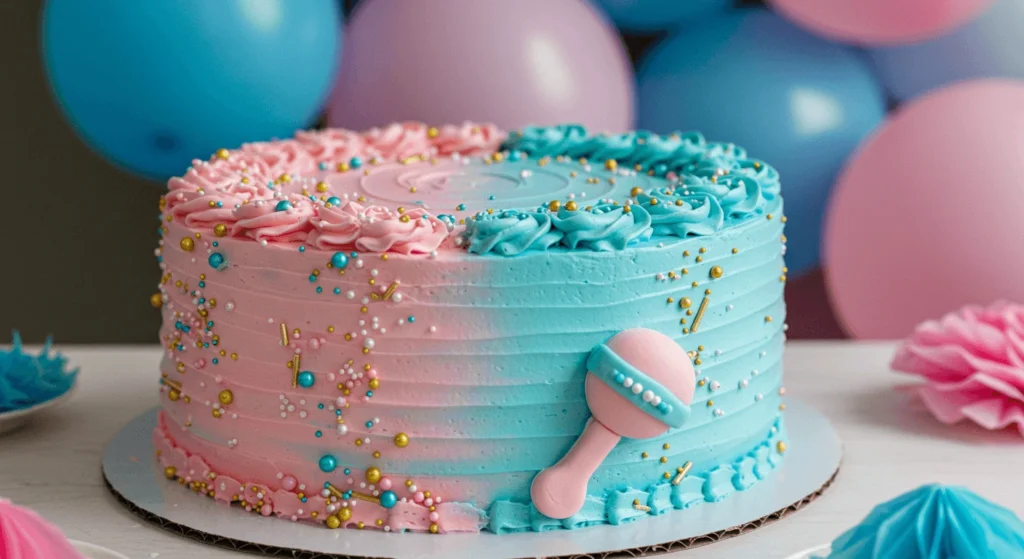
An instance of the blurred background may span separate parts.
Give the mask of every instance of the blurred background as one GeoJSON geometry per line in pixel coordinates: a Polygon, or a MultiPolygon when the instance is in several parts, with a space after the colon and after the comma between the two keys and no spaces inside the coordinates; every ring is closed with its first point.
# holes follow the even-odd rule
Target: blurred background
{"type": "Polygon", "coordinates": [[[5,203],[0,214],[0,332],[17,328],[30,343],[52,334],[62,343],[153,343],[159,315],[148,303],[159,276],[155,258],[158,200],[168,176],[182,174],[191,160],[250,141],[290,136],[296,129],[330,125],[361,129],[406,119],[438,123],[487,120],[505,128],[576,121],[597,132],[701,130],[709,139],[733,141],[780,170],[787,217],[789,334],[793,338],[886,338],[907,336],[915,323],[970,303],[986,304],[1002,298],[1024,303],[1024,179],[1024,0],[199,0],[23,0],[2,4],[8,46],[1,52],[6,87],[0,89],[8,148],[1,150],[5,203]]]}

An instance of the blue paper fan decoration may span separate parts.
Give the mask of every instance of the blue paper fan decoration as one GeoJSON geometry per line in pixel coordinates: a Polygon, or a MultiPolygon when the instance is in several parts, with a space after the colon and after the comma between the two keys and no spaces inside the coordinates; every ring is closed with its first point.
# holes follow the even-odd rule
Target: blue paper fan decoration
{"type": "Polygon", "coordinates": [[[39,356],[23,352],[21,336],[18,332],[14,332],[11,350],[0,349],[0,413],[27,408],[60,396],[72,388],[79,369],[68,370],[66,357],[52,349],[52,339],[48,338],[39,356]]]}
{"type": "Polygon", "coordinates": [[[955,559],[1024,557],[1024,523],[1011,511],[987,500],[964,488],[930,484],[916,489],[875,507],[861,523],[838,537],[833,543],[829,559],[955,559]]]}

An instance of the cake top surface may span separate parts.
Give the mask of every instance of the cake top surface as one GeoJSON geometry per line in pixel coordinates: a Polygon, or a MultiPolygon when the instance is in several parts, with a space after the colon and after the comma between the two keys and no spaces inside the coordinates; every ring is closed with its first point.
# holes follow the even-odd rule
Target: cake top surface
{"type": "Polygon", "coordinates": [[[981,497],[966,488],[928,484],[876,506],[861,523],[839,536],[832,544],[830,559],[933,559],[983,557],[1014,557],[1024,555],[1024,523],[1011,511],[981,497]]]}
{"type": "Polygon", "coordinates": [[[216,235],[251,239],[266,244],[306,244],[322,249],[429,254],[439,250],[464,250],[509,256],[535,250],[618,250],[652,238],[708,235],[759,214],[778,202],[779,184],[777,171],[734,145],[708,142],[697,132],[662,136],[648,132],[590,135],[580,126],[531,127],[507,134],[491,125],[469,123],[435,128],[421,123],[403,123],[361,132],[336,129],[300,133],[290,140],[247,144],[236,150],[220,150],[208,161],[195,161],[184,176],[171,179],[162,206],[167,218],[197,229],[212,229],[216,235]]]}

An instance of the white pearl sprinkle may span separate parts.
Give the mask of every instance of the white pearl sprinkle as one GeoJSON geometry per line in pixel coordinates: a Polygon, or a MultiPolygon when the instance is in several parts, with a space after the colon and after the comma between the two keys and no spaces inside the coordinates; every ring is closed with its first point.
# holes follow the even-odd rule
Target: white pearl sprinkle
{"type": "Polygon", "coordinates": [[[718,381],[714,381],[710,383],[709,387],[711,391],[717,391],[720,387],[720,385],[718,381]]]}
{"type": "Polygon", "coordinates": [[[623,386],[628,388],[632,386],[634,382],[632,378],[630,377],[626,377],[623,382],[622,381],[623,386]]]}
{"type": "Polygon", "coordinates": [[[635,394],[640,394],[643,390],[644,389],[643,385],[639,383],[635,383],[631,388],[632,392],[635,394]]]}
{"type": "Polygon", "coordinates": [[[393,302],[399,303],[402,301],[403,297],[401,293],[394,293],[391,298],[393,302]]]}
{"type": "Polygon", "coordinates": [[[648,390],[643,392],[642,396],[642,400],[645,402],[652,402],[652,401],[654,397],[654,393],[650,390],[648,390]]]}
{"type": "Polygon", "coordinates": [[[662,400],[659,396],[654,396],[650,403],[654,406],[657,406],[661,404],[662,400]]]}

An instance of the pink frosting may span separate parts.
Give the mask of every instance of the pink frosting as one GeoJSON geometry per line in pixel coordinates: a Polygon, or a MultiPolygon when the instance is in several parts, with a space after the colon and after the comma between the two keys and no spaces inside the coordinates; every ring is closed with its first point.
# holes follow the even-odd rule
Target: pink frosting
{"type": "Polygon", "coordinates": [[[10,501],[0,498],[0,559],[86,559],[74,549],[58,528],[49,523],[33,511],[13,505],[10,501]]]}
{"type": "Polygon", "coordinates": [[[928,383],[916,388],[926,406],[941,421],[949,424],[968,419],[988,429],[1001,429],[1013,425],[1024,437],[1024,306],[1005,302],[998,302],[988,307],[968,306],[934,321],[923,322],[897,351],[892,363],[893,369],[923,377],[928,383]]]}
{"type": "MultiPolygon", "coordinates": [[[[361,132],[337,129],[299,133],[291,140],[246,144],[234,151],[221,150],[208,161],[195,160],[186,174],[169,180],[165,214],[194,229],[211,229],[222,224],[226,235],[274,243],[306,243],[323,248],[351,248],[374,252],[392,251],[408,254],[424,254],[438,248],[450,234],[444,224],[420,208],[400,213],[397,208],[363,207],[355,204],[339,208],[328,205],[328,200],[335,197],[345,202],[364,201],[360,195],[336,191],[331,183],[356,156],[368,165],[400,161],[416,156],[425,159],[456,154],[475,155],[496,151],[506,135],[493,125],[468,123],[432,128],[423,123],[407,122],[361,132]],[[280,200],[288,200],[293,207],[285,211],[277,211],[280,200]]],[[[354,169],[345,172],[352,174],[360,173],[354,169]]]]}
{"type": "Polygon", "coordinates": [[[323,208],[312,222],[315,230],[309,237],[309,243],[324,250],[346,250],[355,249],[372,252],[385,252],[390,251],[408,254],[424,254],[436,249],[448,237],[448,230],[444,223],[418,208],[400,213],[375,205],[365,207],[355,202],[349,202],[339,208],[323,208]]]}

